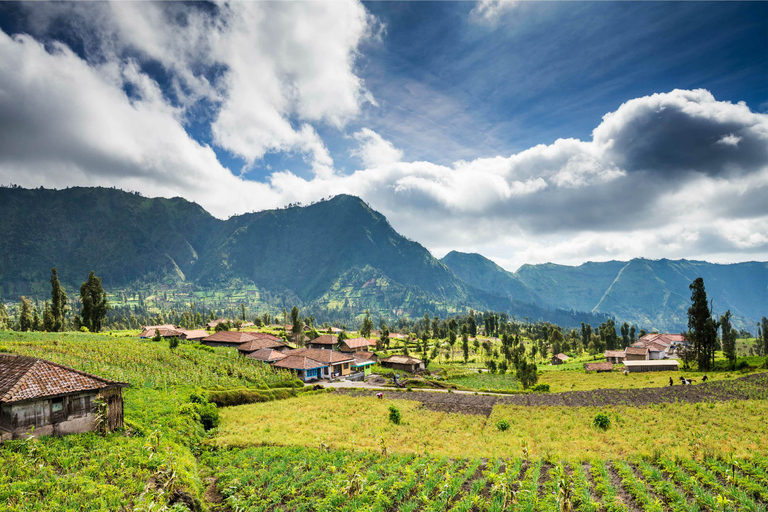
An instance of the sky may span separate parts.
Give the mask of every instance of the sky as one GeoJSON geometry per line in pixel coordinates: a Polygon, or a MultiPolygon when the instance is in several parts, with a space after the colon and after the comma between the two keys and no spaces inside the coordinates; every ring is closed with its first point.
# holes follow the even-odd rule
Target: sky
{"type": "Polygon", "coordinates": [[[768,2],[542,2],[483,0],[476,2],[337,2],[231,2],[0,3],[0,184],[29,187],[112,186],[154,197],[185,197],[220,218],[297,203],[308,204],[341,193],[356,194],[387,217],[395,229],[441,257],[451,250],[481,253],[513,272],[522,264],[550,262],[566,264],[644,257],[732,262],[768,259],[768,2]]]}

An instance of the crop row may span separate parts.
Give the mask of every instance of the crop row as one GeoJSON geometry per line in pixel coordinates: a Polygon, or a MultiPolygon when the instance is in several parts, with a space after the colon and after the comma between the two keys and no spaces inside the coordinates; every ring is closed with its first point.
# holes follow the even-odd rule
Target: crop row
{"type": "Polygon", "coordinates": [[[735,470],[727,461],[709,460],[705,461],[660,459],[654,461],[638,458],[630,460],[596,461],[581,464],[532,460],[452,460],[424,455],[391,455],[349,451],[290,447],[255,447],[243,449],[223,450],[205,455],[205,463],[214,469],[220,490],[231,510],[268,511],[396,511],[502,512],[506,511],[541,512],[570,510],[593,512],[599,511],[694,512],[708,510],[765,512],[767,486],[765,459],[739,460],[735,470]]]}

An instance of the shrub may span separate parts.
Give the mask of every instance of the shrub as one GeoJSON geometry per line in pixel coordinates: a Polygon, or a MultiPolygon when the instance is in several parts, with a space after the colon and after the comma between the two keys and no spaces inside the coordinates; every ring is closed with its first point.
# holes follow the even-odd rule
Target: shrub
{"type": "Polygon", "coordinates": [[[593,422],[593,426],[599,429],[604,431],[610,428],[611,423],[610,419],[606,414],[602,413],[598,413],[594,418],[593,422]]]}
{"type": "Polygon", "coordinates": [[[9,348],[5,346],[0,345],[0,353],[9,353],[11,352],[9,348]]]}
{"type": "Polygon", "coordinates": [[[509,430],[510,426],[509,422],[506,420],[501,420],[496,423],[496,427],[498,430],[503,432],[509,430]]]}
{"type": "Polygon", "coordinates": [[[208,401],[204,396],[197,393],[192,393],[189,398],[189,401],[192,403],[199,404],[203,404],[208,402],[208,401]]]}
{"type": "Polygon", "coordinates": [[[537,384],[533,389],[534,392],[550,392],[550,386],[549,384],[545,384],[541,383],[543,384],[537,384]]]}
{"type": "Polygon", "coordinates": [[[389,420],[393,423],[397,425],[401,424],[401,414],[399,410],[396,406],[390,404],[389,409],[389,420]]]}
{"type": "Polygon", "coordinates": [[[209,430],[218,426],[220,421],[218,407],[212,403],[208,403],[203,405],[199,406],[199,410],[200,420],[205,430],[209,430]]]}
{"type": "Polygon", "coordinates": [[[169,340],[169,346],[170,350],[174,350],[178,347],[179,343],[179,339],[176,337],[171,337],[169,340]]]}
{"type": "Polygon", "coordinates": [[[81,331],[79,332],[85,332],[85,333],[89,332],[89,331],[88,327],[84,326],[81,326],[79,330],[81,331]]]}

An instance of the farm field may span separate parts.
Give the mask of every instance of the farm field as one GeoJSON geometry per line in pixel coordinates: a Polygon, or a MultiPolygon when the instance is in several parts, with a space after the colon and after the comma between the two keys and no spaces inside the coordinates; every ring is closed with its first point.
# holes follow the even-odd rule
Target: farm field
{"type": "Polygon", "coordinates": [[[452,459],[433,455],[391,455],[384,445],[379,453],[315,448],[266,447],[217,451],[206,455],[206,463],[215,470],[220,510],[284,511],[447,511],[454,512],[485,511],[627,511],[764,511],[768,493],[768,460],[762,456],[725,462],[714,459],[675,459],[667,456],[619,458],[608,460],[593,459],[564,462],[532,457],[452,459]]]}

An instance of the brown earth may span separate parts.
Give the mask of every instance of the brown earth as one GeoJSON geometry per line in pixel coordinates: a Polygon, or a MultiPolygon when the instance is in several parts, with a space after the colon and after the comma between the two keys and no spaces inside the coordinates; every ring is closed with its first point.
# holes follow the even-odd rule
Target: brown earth
{"type": "MultiPolygon", "coordinates": [[[[444,412],[484,415],[488,418],[494,406],[504,404],[530,406],[568,406],[572,407],[618,405],[645,406],[654,404],[683,402],[690,403],[752,399],[768,399],[768,373],[759,373],[728,381],[720,381],[695,385],[632,389],[605,389],[556,393],[533,393],[503,396],[492,395],[415,391],[411,392],[397,391],[384,391],[386,398],[419,401],[428,409],[444,412]]],[[[381,391],[349,388],[337,388],[334,392],[356,397],[373,396],[381,391]]]]}

